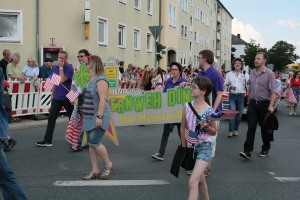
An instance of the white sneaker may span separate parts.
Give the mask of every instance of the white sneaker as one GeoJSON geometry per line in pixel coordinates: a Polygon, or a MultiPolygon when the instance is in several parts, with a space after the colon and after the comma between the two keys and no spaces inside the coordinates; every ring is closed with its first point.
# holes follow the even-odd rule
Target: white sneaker
{"type": "Polygon", "coordinates": [[[293,115],[292,111],[291,113],[290,111],[289,115],[293,115]]]}
{"type": "Polygon", "coordinates": [[[293,113],[293,115],[298,115],[295,113],[293,113]]]}

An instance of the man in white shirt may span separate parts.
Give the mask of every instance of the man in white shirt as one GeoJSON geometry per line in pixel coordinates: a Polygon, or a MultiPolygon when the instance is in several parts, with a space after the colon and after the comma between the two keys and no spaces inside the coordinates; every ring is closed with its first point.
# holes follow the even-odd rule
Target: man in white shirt
{"type": "Polygon", "coordinates": [[[229,122],[229,132],[228,137],[237,136],[238,136],[238,129],[241,121],[243,109],[244,109],[244,100],[245,94],[247,91],[247,85],[248,77],[242,72],[243,68],[243,63],[241,59],[240,58],[236,58],[232,63],[232,71],[226,74],[226,78],[224,82],[225,87],[229,93],[229,109],[239,111],[239,113],[230,121],[229,122]]]}

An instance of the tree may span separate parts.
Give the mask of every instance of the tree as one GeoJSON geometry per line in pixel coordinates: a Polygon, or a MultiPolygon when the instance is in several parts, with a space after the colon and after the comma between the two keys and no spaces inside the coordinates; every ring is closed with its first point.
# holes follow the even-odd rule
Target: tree
{"type": "Polygon", "coordinates": [[[278,70],[280,71],[288,64],[294,63],[296,60],[300,58],[295,52],[296,48],[294,45],[290,44],[285,41],[279,41],[274,45],[273,45],[271,49],[269,49],[268,53],[269,59],[268,63],[274,64],[274,70],[278,70]]]}
{"type": "Polygon", "coordinates": [[[246,66],[247,64],[251,69],[255,68],[254,62],[256,54],[259,52],[263,52],[267,53],[267,49],[265,48],[260,47],[260,44],[256,44],[255,42],[256,41],[251,39],[251,41],[245,45],[245,50],[244,48],[245,55],[241,55],[241,57],[244,61],[246,66]]]}

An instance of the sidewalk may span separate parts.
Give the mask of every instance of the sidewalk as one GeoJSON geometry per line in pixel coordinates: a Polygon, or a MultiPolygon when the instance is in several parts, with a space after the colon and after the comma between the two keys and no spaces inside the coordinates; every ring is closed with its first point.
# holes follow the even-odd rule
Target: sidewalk
{"type": "MultiPolygon", "coordinates": [[[[25,119],[21,119],[21,122],[20,122],[9,124],[9,131],[18,130],[29,129],[37,127],[46,126],[47,126],[48,121],[47,119],[43,120],[37,120],[25,119]]],[[[65,123],[69,121],[69,118],[66,116],[59,116],[56,121],[56,125],[57,124],[65,123]]]]}

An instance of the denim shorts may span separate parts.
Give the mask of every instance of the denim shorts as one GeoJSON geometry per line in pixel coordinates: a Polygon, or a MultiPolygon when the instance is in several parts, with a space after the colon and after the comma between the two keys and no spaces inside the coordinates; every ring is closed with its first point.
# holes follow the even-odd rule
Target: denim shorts
{"type": "Polygon", "coordinates": [[[93,146],[99,146],[101,143],[101,141],[105,133],[105,131],[101,128],[96,128],[89,131],[86,131],[87,135],[87,139],[88,145],[93,146]]]}
{"type": "Polygon", "coordinates": [[[196,146],[195,147],[196,158],[197,160],[201,160],[207,162],[209,162],[212,154],[213,144],[209,142],[203,142],[201,143],[196,146]]]}

